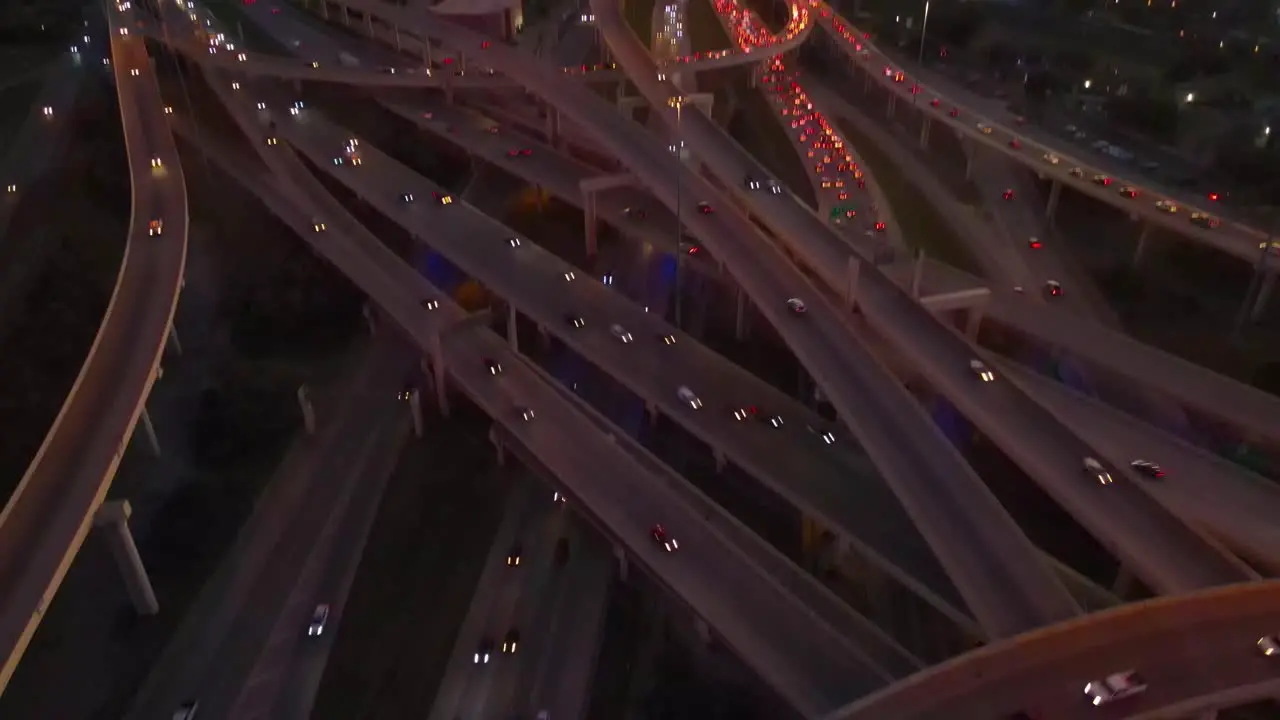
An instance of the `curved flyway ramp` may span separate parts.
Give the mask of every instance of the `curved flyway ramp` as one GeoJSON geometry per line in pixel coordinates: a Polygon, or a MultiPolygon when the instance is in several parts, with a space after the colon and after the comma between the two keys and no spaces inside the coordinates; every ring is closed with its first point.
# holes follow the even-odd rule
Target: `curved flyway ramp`
{"type": "MultiPolygon", "coordinates": [[[[703,508],[694,509],[664,482],[638,467],[632,453],[645,453],[626,436],[600,437],[592,422],[566,403],[559,390],[544,383],[504,341],[471,320],[350,216],[298,159],[287,153],[269,152],[255,142],[258,153],[278,179],[277,186],[292,202],[317,214],[330,227],[324,233],[304,232],[314,218],[294,219],[312,244],[388,313],[424,353],[436,360],[472,398],[545,464],[584,507],[615,532],[620,543],[698,613],[732,648],[785,698],[810,718],[895,677],[900,668],[870,658],[882,648],[861,648],[798,599],[791,591],[749,559],[753,553],[772,551],[755,535],[756,548],[741,548],[728,541],[703,508]],[[659,520],[684,540],[679,554],[662,553],[648,537],[648,529],[659,520]],[[505,373],[494,379],[483,359],[494,358],[503,363],[505,373]],[[527,406],[538,414],[533,422],[522,422],[519,412],[527,406]],[[418,299],[438,299],[439,308],[425,311],[418,299]]],[[[248,137],[256,138],[262,129],[221,90],[221,96],[248,137]]],[[[886,651],[892,651],[892,643],[878,634],[886,651]]]]}
{"type": "Polygon", "coordinates": [[[1202,712],[1276,696],[1280,687],[1273,660],[1261,657],[1255,642],[1280,627],[1280,580],[1223,587],[1179,597],[1161,598],[1106,611],[997,643],[926,670],[828,716],[826,720],[948,720],[956,718],[1005,718],[1021,711],[1056,718],[1097,718],[1100,712],[1081,695],[1084,685],[1114,672],[1136,669],[1148,684],[1148,691],[1123,700],[1123,717],[1193,717],[1202,712]]]}
{"type": "Polygon", "coordinates": [[[129,237],[114,291],[98,333],[72,389],[22,481],[0,515],[0,648],[5,660],[0,672],[0,692],[5,687],[89,530],[94,515],[107,492],[159,370],[160,361],[179,298],[186,259],[188,220],[185,184],[176,148],[164,119],[162,99],[141,38],[117,34],[121,25],[112,15],[110,41],[133,193],[129,237]],[[149,237],[148,226],[153,218],[165,220],[161,237],[149,237]],[[159,158],[164,167],[152,168],[152,158],[159,158]]]}
{"type": "Polygon", "coordinates": [[[1039,174],[1083,194],[1121,209],[1135,217],[1251,263],[1259,259],[1260,244],[1268,238],[1267,232],[1233,221],[1224,221],[1220,227],[1212,229],[1191,223],[1191,214],[1197,212],[1215,215],[1210,209],[1193,206],[1205,198],[1176,197],[1137,179],[1124,180],[1114,176],[1111,170],[1098,166],[1095,160],[1082,159],[1079,148],[1072,148],[1047,133],[1024,127],[1017,129],[1010,127],[1013,115],[1004,110],[1005,119],[993,118],[989,112],[959,102],[947,92],[932,90],[910,78],[899,84],[879,69],[897,67],[896,63],[885,55],[848,22],[820,0],[811,0],[816,21],[830,31],[841,50],[856,64],[902,102],[910,104],[918,97],[921,111],[930,122],[945,124],[969,140],[1027,166],[1039,174]],[[1140,189],[1139,197],[1130,200],[1117,191],[1126,185],[1140,189]],[[1171,213],[1156,206],[1157,201],[1173,202],[1179,211],[1171,213]],[[1097,174],[1109,176],[1113,181],[1105,187],[1091,180],[1097,174]],[[978,124],[992,128],[991,134],[979,132],[978,124]],[[1048,154],[1058,157],[1057,163],[1047,162],[1044,158],[1048,154]],[[925,102],[936,97],[940,102],[936,108],[925,102]],[[920,85],[922,92],[912,95],[912,85],[920,85]],[[949,117],[953,107],[960,110],[958,118],[949,117]],[[1015,138],[1021,144],[1018,149],[1009,145],[1015,138]],[[1071,174],[1073,168],[1082,169],[1078,177],[1071,174]]]}
{"type": "MultiPolygon", "coordinates": [[[[1135,488],[1123,483],[1107,486],[1107,498],[1098,498],[1100,487],[1083,473],[1083,459],[1096,453],[1010,383],[979,383],[968,365],[975,355],[967,343],[887,278],[873,264],[861,263],[857,284],[857,306],[868,323],[903,358],[910,358],[933,386],[1000,447],[1111,552],[1160,593],[1176,593],[1255,577],[1248,567],[1216,547],[1135,488]]],[[[840,293],[849,286],[850,245],[833,233],[821,219],[789,197],[746,192],[741,188],[741,177],[766,173],[761,164],[731,141],[707,116],[694,108],[681,119],[681,135],[708,168],[752,206],[752,211],[831,288],[840,293]]],[[[678,119],[663,106],[672,89],[653,78],[648,53],[624,23],[614,2],[596,0],[593,4],[598,23],[618,62],[672,128],[678,119]]],[[[732,274],[751,289],[722,251],[716,254],[728,263],[732,274]]],[[[808,368],[814,368],[794,341],[791,345],[808,368]]],[[[883,383],[866,391],[884,396],[883,383]]],[[[831,377],[814,372],[820,386],[831,377]]],[[[849,410],[836,405],[847,422],[849,410]]],[[[958,499],[954,507],[964,507],[967,501],[958,499]]],[[[892,484],[896,479],[882,466],[892,484]]]]}
{"type": "MultiPolygon", "coordinates": [[[[1034,548],[956,451],[900,384],[855,340],[844,316],[822,297],[727,199],[712,215],[691,214],[685,222],[758,302],[760,311],[782,332],[803,363],[816,377],[890,484],[984,628],[994,635],[1005,635],[1072,616],[1080,610],[1034,548]],[[798,294],[806,297],[810,311],[800,320],[785,309],[785,299],[798,294]],[[735,245],[741,242],[754,243],[749,251],[735,245]]],[[[669,208],[677,205],[673,178],[683,167],[637,125],[619,119],[615,111],[596,96],[565,83],[534,60],[508,47],[491,46],[487,63],[520,81],[580,124],[629,167],[669,208]]],[[[403,25],[415,27],[456,47],[476,47],[483,37],[425,11],[412,11],[363,0],[347,4],[403,25]]],[[[689,206],[722,196],[704,180],[689,172],[679,201],[689,206]]]]}

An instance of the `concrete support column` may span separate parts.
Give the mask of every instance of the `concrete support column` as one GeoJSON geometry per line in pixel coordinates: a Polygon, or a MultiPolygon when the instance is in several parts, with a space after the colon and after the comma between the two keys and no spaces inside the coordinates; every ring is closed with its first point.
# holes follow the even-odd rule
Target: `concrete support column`
{"type": "Polygon", "coordinates": [[[894,116],[896,108],[896,95],[891,93],[888,97],[886,108],[886,114],[887,118],[892,119],[894,116]]]}
{"type": "Polygon", "coordinates": [[[159,608],[154,591],[128,526],[128,519],[131,514],[131,506],[127,500],[106,502],[98,508],[93,521],[95,527],[101,528],[106,536],[112,554],[116,561],[136,612],[140,615],[155,615],[159,608]]]}
{"type": "Polygon", "coordinates": [[[549,104],[546,107],[546,127],[545,134],[548,144],[557,149],[561,149],[560,134],[560,118],[559,111],[553,106],[549,104]]]}
{"type": "MultiPolygon", "coordinates": [[[[863,75],[863,90],[864,94],[869,94],[871,87],[870,75],[865,73],[863,75]]],[[[855,67],[851,59],[850,64],[852,72],[855,67]]]]}
{"type": "Polygon", "coordinates": [[[175,355],[180,356],[184,353],[175,326],[171,325],[168,337],[170,347],[175,354],[175,355]]]}
{"type": "Polygon", "coordinates": [[[507,338],[510,346],[514,352],[519,352],[517,321],[517,313],[513,304],[508,303],[507,324],[507,338]]]}
{"type": "Polygon", "coordinates": [[[1140,263],[1148,248],[1148,242],[1151,230],[1151,225],[1144,222],[1143,226],[1137,241],[1133,257],[1132,264],[1135,266],[1140,263]]]}
{"type": "Polygon", "coordinates": [[[371,336],[376,335],[377,326],[376,317],[376,312],[372,304],[366,300],[362,306],[362,314],[366,322],[367,327],[371,336]]]}
{"type": "Polygon", "coordinates": [[[913,272],[910,290],[912,298],[919,300],[921,296],[921,285],[924,266],[926,257],[926,253],[922,250],[918,250],[913,268],[913,272]]]}
{"type": "Polygon", "coordinates": [[[394,38],[395,48],[397,52],[402,52],[400,33],[398,26],[393,26],[393,32],[394,38]]]}
{"type": "Polygon", "coordinates": [[[296,393],[304,425],[305,432],[309,435],[314,435],[316,430],[316,419],[313,405],[311,400],[309,387],[305,384],[299,386],[296,393]]]}
{"type": "Polygon", "coordinates": [[[431,339],[432,351],[431,365],[433,372],[433,380],[437,402],[441,416],[447,418],[450,414],[445,373],[445,363],[442,346],[442,340],[438,332],[431,339]]]}
{"type": "Polygon", "coordinates": [[[919,144],[921,149],[927,149],[931,126],[931,122],[929,118],[925,117],[922,120],[919,138],[919,144]]]}
{"type": "Polygon", "coordinates": [[[551,337],[547,329],[544,325],[539,324],[537,327],[539,336],[539,340],[542,348],[546,349],[550,347],[551,337]]]}
{"type": "Polygon", "coordinates": [[[1062,189],[1062,184],[1056,180],[1052,180],[1051,186],[1045,212],[1048,219],[1051,225],[1055,215],[1062,189]]]}
{"type": "Polygon", "coordinates": [[[856,309],[856,301],[860,275],[860,261],[856,256],[850,255],[847,262],[845,286],[844,289],[844,303],[847,309],[852,310],[856,309]]]}
{"type": "Polygon", "coordinates": [[[976,303],[967,309],[965,323],[965,337],[971,341],[976,341],[980,329],[980,325],[985,313],[985,303],[976,303]]]}
{"type": "Polygon", "coordinates": [[[598,254],[598,228],[597,205],[597,193],[593,191],[586,191],[584,201],[585,208],[584,215],[586,248],[587,256],[592,257],[598,254]]]}
{"type": "Polygon", "coordinates": [[[1273,292],[1276,284],[1277,273],[1274,270],[1267,273],[1259,290],[1251,311],[1250,319],[1255,322],[1260,319],[1273,292]]]}
{"type": "Polygon", "coordinates": [[[345,5],[341,5],[342,14],[343,18],[343,23],[345,26],[349,26],[350,19],[348,7],[345,5]]]}
{"type": "Polygon", "coordinates": [[[1127,566],[1121,565],[1119,569],[1115,580],[1112,587],[1112,593],[1123,600],[1131,592],[1135,579],[1133,573],[1127,566]]]}
{"type": "Polygon", "coordinates": [[[747,317],[746,313],[747,301],[745,292],[739,287],[735,287],[736,310],[735,321],[735,339],[740,342],[745,340],[747,336],[747,317]]]}
{"type": "Polygon", "coordinates": [[[414,388],[410,393],[408,400],[410,408],[413,430],[416,438],[422,438],[424,433],[424,421],[421,402],[421,395],[419,389],[414,388]]]}
{"type": "Polygon", "coordinates": [[[432,55],[430,41],[427,35],[424,32],[421,36],[422,52],[422,56],[425,67],[431,68],[432,64],[432,55]]]}
{"type": "Polygon", "coordinates": [[[326,0],[321,0],[320,4],[321,14],[323,19],[327,21],[329,19],[328,14],[327,8],[328,4],[326,0]]]}
{"type": "Polygon", "coordinates": [[[659,416],[659,411],[655,403],[650,402],[646,402],[645,407],[647,417],[649,421],[650,427],[655,427],[657,424],[659,416]]]}
{"type": "Polygon", "coordinates": [[[365,12],[366,28],[371,39],[375,38],[373,26],[373,19],[371,13],[365,12]]]}
{"type": "Polygon", "coordinates": [[[695,631],[700,642],[707,646],[711,643],[712,637],[709,625],[706,620],[700,617],[696,617],[694,621],[695,631]]]}
{"type": "Polygon", "coordinates": [[[965,158],[965,172],[964,177],[966,181],[971,181],[972,179],[973,162],[972,161],[974,149],[968,141],[962,139],[961,143],[965,158]]]}
{"type": "Polygon", "coordinates": [[[505,444],[498,430],[498,425],[495,423],[490,426],[488,437],[496,452],[496,459],[497,463],[500,467],[505,465],[505,444]]]}
{"type": "Polygon", "coordinates": [[[717,473],[722,473],[727,465],[727,459],[723,451],[717,449],[713,449],[712,452],[717,473]]]}
{"type": "Polygon", "coordinates": [[[148,410],[144,405],[141,414],[141,419],[143,427],[149,446],[156,457],[161,456],[161,451],[157,435],[148,410]]]}
{"type": "Polygon", "coordinates": [[[614,554],[618,562],[618,567],[619,577],[623,582],[627,582],[628,576],[628,561],[626,553],[622,546],[614,544],[614,554]]]}

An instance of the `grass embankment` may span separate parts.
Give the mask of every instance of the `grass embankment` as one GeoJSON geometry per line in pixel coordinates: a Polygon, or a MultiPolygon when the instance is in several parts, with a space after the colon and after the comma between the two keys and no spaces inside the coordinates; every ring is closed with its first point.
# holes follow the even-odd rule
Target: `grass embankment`
{"type": "Polygon", "coordinates": [[[903,238],[912,248],[923,250],[928,256],[968,272],[978,274],[977,264],[951,226],[938,210],[925,198],[922,192],[905,177],[885,154],[850,122],[839,120],[838,124],[841,132],[857,151],[868,171],[881,188],[891,207],[893,216],[901,227],[903,238]]]}

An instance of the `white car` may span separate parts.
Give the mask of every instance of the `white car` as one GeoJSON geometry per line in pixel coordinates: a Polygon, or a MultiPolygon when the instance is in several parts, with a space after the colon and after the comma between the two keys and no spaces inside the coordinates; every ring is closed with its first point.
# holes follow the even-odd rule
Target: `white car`
{"type": "Polygon", "coordinates": [[[993,131],[992,127],[982,123],[978,123],[976,126],[981,133],[985,135],[990,135],[993,131]]]}
{"type": "Polygon", "coordinates": [[[1047,163],[1053,165],[1058,165],[1060,161],[1060,157],[1055,154],[1050,152],[1051,153],[1045,153],[1041,158],[1047,163]]]}
{"type": "Polygon", "coordinates": [[[786,304],[789,310],[796,314],[802,314],[806,312],[807,308],[804,302],[799,298],[794,297],[787,300],[786,304]]]}
{"type": "Polygon", "coordinates": [[[1280,655],[1280,638],[1275,635],[1270,635],[1258,639],[1257,646],[1262,655],[1269,657],[1277,655],[1280,655]]]}
{"type": "Polygon", "coordinates": [[[1112,674],[1101,680],[1091,681],[1084,686],[1084,693],[1090,700],[1093,705],[1098,706],[1117,700],[1139,694],[1147,690],[1148,686],[1143,678],[1135,670],[1131,670],[1112,674]]]}
{"type": "Polygon", "coordinates": [[[519,407],[517,411],[521,419],[526,422],[532,421],[535,417],[533,409],[526,407],[519,407]]]}
{"type": "Polygon", "coordinates": [[[976,359],[972,359],[969,363],[970,368],[978,377],[983,382],[992,382],[995,378],[994,372],[989,369],[984,363],[976,359]]]}
{"type": "Polygon", "coordinates": [[[1083,458],[1083,467],[1085,472],[1095,478],[1101,485],[1108,485],[1114,482],[1110,474],[1097,459],[1090,457],[1083,458]]]}
{"type": "Polygon", "coordinates": [[[1156,208],[1164,212],[1171,214],[1177,213],[1178,207],[1175,203],[1169,200],[1160,200],[1155,203],[1156,208]]]}
{"type": "Polygon", "coordinates": [[[614,324],[610,326],[610,333],[617,339],[624,344],[628,344],[632,342],[633,338],[632,334],[619,324],[614,324]]]}
{"type": "Polygon", "coordinates": [[[691,389],[686,386],[680,386],[677,390],[677,396],[680,400],[688,405],[695,410],[703,408],[703,402],[691,389]]]}
{"type": "Polygon", "coordinates": [[[327,226],[324,222],[317,219],[318,220],[313,220],[313,230],[316,232],[323,232],[327,230],[327,226]]]}
{"type": "Polygon", "coordinates": [[[317,637],[322,635],[328,620],[330,613],[330,605],[321,603],[317,605],[313,612],[308,628],[307,635],[311,637],[317,637]]]}

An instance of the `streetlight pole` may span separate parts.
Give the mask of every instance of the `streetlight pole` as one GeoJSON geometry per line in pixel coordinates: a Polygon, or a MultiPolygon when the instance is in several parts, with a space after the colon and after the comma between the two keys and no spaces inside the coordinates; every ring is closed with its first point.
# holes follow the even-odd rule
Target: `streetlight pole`
{"type": "Polygon", "coordinates": [[[677,116],[675,153],[677,161],[676,178],[676,202],[675,225],[676,260],[674,324],[677,329],[682,329],[681,321],[682,315],[682,286],[681,288],[683,255],[681,248],[682,231],[681,218],[682,202],[683,144],[681,127],[682,107],[685,100],[683,96],[677,95],[668,99],[668,105],[674,108],[677,116]]]}
{"type": "Polygon", "coordinates": [[[925,36],[927,29],[927,23],[929,14],[930,4],[929,0],[925,0],[924,6],[922,23],[917,62],[918,66],[922,66],[925,43],[925,36]]]}

